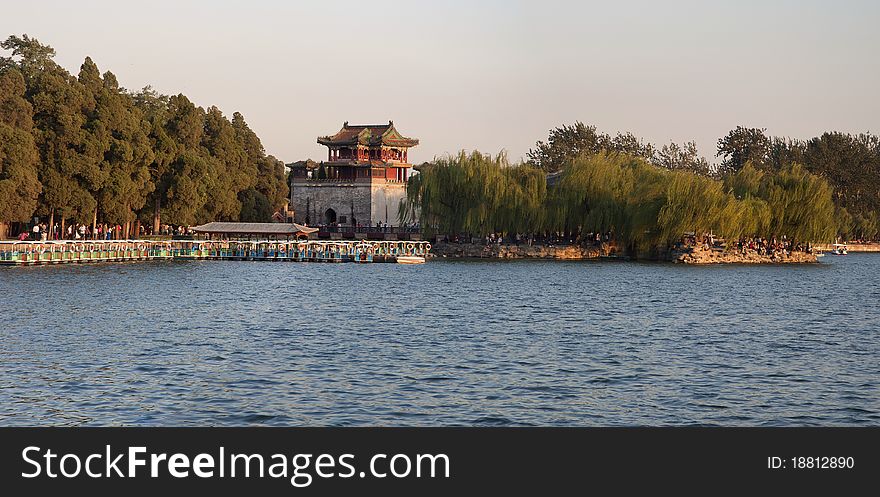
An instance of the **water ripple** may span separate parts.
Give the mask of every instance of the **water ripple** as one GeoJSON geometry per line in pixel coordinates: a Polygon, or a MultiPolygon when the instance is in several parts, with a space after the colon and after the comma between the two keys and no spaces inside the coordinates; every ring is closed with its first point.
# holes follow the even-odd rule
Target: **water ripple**
{"type": "Polygon", "coordinates": [[[434,261],[423,266],[286,264],[196,261],[0,269],[0,295],[4,295],[0,333],[0,425],[296,425],[309,426],[420,425],[517,426],[540,425],[693,425],[698,426],[877,425],[880,421],[880,313],[878,285],[880,255],[854,255],[808,266],[696,267],[664,264],[576,263],[532,261],[434,261]]]}

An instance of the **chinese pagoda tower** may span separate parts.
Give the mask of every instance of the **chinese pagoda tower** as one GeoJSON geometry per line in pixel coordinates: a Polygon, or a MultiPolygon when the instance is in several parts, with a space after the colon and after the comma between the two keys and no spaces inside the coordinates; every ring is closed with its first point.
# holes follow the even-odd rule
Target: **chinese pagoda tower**
{"type": "Polygon", "coordinates": [[[380,125],[351,125],[346,121],[340,130],[332,135],[317,137],[317,143],[326,146],[328,150],[326,162],[303,161],[291,164],[291,206],[294,211],[295,222],[311,225],[348,226],[398,225],[398,205],[406,194],[406,186],[412,167],[408,157],[408,149],[419,144],[419,140],[403,136],[395,127],[393,121],[380,125]]]}

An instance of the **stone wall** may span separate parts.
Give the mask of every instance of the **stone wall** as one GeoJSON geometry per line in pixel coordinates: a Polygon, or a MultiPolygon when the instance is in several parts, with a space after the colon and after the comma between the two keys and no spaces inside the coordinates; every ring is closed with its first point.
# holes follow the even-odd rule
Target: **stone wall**
{"type": "Polygon", "coordinates": [[[399,209],[400,201],[406,197],[406,183],[379,183],[372,185],[371,192],[371,219],[369,224],[374,225],[378,222],[396,226],[400,225],[399,218],[399,209]]]}
{"type": "MultiPolygon", "coordinates": [[[[880,252],[880,243],[874,242],[870,242],[868,243],[847,243],[847,252],[880,252]]],[[[832,251],[835,247],[831,244],[817,244],[814,246],[817,250],[826,251],[832,251]]]]}
{"type": "Polygon", "coordinates": [[[769,255],[763,255],[751,249],[743,253],[738,250],[727,250],[715,248],[706,248],[699,246],[687,250],[671,253],[670,257],[673,262],[691,264],[768,264],[791,263],[815,263],[819,261],[816,255],[805,252],[796,252],[787,253],[782,250],[769,255]]]}
{"type": "Polygon", "coordinates": [[[316,181],[302,182],[294,181],[291,190],[291,207],[294,211],[294,222],[302,224],[316,225],[327,223],[326,215],[329,208],[336,212],[336,222],[342,222],[341,217],[345,216],[345,224],[352,224],[352,215],[356,222],[366,225],[372,224],[371,217],[371,183],[347,183],[331,181],[316,181]]]}
{"type": "MultiPolygon", "coordinates": [[[[582,246],[508,245],[469,243],[455,243],[437,242],[431,249],[432,255],[437,257],[515,259],[527,258],[569,260],[577,260],[596,259],[606,257],[626,257],[618,253],[614,244],[604,244],[600,246],[580,247],[582,246]]],[[[789,254],[782,252],[772,255],[761,255],[755,251],[749,251],[743,254],[738,251],[730,251],[697,247],[691,249],[665,254],[658,260],[689,264],[769,264],[792,263],[818,263],[816,255],[803,252],[793,252],[789,254]]]]}
{"type": "Polygon", "coordinates": [[[291,188],[290,205],[294,212],[294,222],[304,224],[315,225],[328,223],[327,212],[331,208],[336,214],[336,221],[348,225],[353,224],[352,216],[356,222],[366,226],[371,226],[379,222],[395,226],[399,225],[398,217],[399,203],[406,195],[406,183],[387,183],[383,181],[372,182],[308,181],[294,181],[291,188]]]}
{"type": "Polygon", "coordinates": [[[481,258],[517,259],[525,258],[573,260],[594,259],[611,254],[611,246],[605,245],[598,247],[564,246],[529,245],[525,244],[516,245],[480,244],[466,243],[462,244],[441,242],[433,245],[431,254],[438,257],[481,258]]]}

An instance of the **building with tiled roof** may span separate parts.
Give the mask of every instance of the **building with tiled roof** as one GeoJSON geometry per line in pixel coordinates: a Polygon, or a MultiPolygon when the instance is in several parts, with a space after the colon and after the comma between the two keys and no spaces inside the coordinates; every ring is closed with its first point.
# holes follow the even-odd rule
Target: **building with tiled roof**
{"type": "Polygon", "coordinates": [[[294,222],[316,225],[352,225],[372,226],[378,224],[397,225],[398,203],[406,196],[406,184],[413,166],[408,161],[408,149],[417,145],[420,140],[403,136],[395,127],[393,121],[380,125],[351,125],[346,121],[340,130],[332,135],[318,137],[316,142],[328,148],[327,160],[317,165],[304,161],[291,164],[291,206],[295,213],[294,222]]]}
{"type": "Polygon", "coordinates": [[[406,149],[418,145],[419,140],[402,136],[395,128],[392,121],[383,125],[351,125],[346,121],[340,131],[333,135],[318,138],[318,143],[327,146],[332,150],[336,148],[346,148],[355,145],[371,148],[385,147],[406,149]]]}

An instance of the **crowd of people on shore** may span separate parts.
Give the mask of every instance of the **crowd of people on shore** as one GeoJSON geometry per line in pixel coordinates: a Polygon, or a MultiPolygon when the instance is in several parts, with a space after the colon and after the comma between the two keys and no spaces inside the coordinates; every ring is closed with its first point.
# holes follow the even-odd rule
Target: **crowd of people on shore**
{"type": "Polygon", "coordinates": [[[587,246],[599,246],[612,240],[614,235],[610,232],[604,233],[589,233],[583,234],[560,232],[523,233],[505,233],[490,233],[482,237],[478,237],[467,234],[459,234],[446,237],[446,243],[465,244],[483,244],[487,246],[500,245],[531,246],[535,245],[547,247],[576,245],[587,246]]]}
{"type": "MultiPolygon", "coordinates": [[[[359,223],[349,224],[338,222],[332,223],[320,223],[315,226],[321,231],[338,232],[346,231],[363,232],[377,232],[392,233],[400,231],[411,232],[416,232],[420,231],[420,226],[416,223],[404,223],[398,226],[384,222],[378,222],[373,225],[366,225],[359,223]]],[[[308,219],[306,224],[308,226],[308,219]]]]}
{"type": "Polygon", "coordinates": [[[750,252],[763,256],[771,256],[782,253],[789,254],[793,252],[800,252],[813,253],[813,246],[809,243],[793,242],[784,235],[780,238],[745,237],[735,241],[732,245],[728,245],[726,241],[711,234],[703,234],[700,238],[693,234],[689,234],[684,237],[678,249],[699,246],[705,250],[713,249],[724,250],[734,247],[740,254],[745,255],[750,252]]]}
{"type": "Polygon", "coordinates": [[[184,226],[179,226],[163,224],[155,234],[152,226],[142,225],[132,226],[127,234],[123,225],[101,223],[93,226],[84,224],[67,224],[63,229],[60,223],[56,223],[50,228],[47,223],[41,222],[24,228],[17,236],[18,241],[78,240],[114,240],[138,238],[157,235],[166,236],[183,236],[192,234],[191,228],[184,226]]]}
{"type": "Polygon", "coordinates": [[[799,242],[795,244],[784,236],[780,239],[774,238],[769,239],[763,238],[758,238],[742,239],[737,241],[737,248],[743,255],[748,251],[752,251],[756,252],[760,255],[773,255],[780,252],[784,252],[788,254],[795,251],[800,252],[812,253],[813,249],[812,244],[808,243],[804,244],[799,242]]]}
{"type": "MultiPolygon", "coordinates": [[[[488,247],[495,245],[540,245],[548,247],[574,245],[597,247],[614,241],[613,232],[583,234],[556,232],[527,234],[519,233],[491,233],[482,237],[465,234],[460,234],[446,237],[446,242],[456,244],[482,244],[488,247]]],[[[813,244],[800,242],[794,243],[784,235],[780,238],[745,237],[736,241],[730,245],[724,240],[711,234],[704,234],[700,236],[693,234],[687,234],[671,248],[678,251],[699,247],[705,250],[713,249],[722,250],[734,249],[743,254],[753,252],[763,256],[770,256],[784,252],[788,254],[794,251],[813,253],[813,244]]]]}

